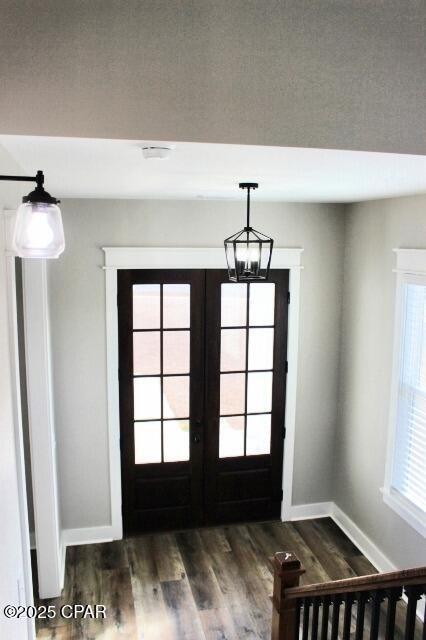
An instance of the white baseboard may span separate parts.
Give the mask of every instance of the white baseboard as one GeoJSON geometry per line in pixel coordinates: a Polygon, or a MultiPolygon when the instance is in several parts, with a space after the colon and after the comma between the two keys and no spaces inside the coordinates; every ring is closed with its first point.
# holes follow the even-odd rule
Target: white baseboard
{"type": "Polygon", "coordinates": [[[319,518],[324,517],[331,517],[339,527],[360,550],[367,559],[381,572],[395,571],[397,568],[380,550],[373,542],[344,511],[333,502],[321,502],[291,506],[290,514],[290,520],[294,521],[298,520],[319,518]]]}
{"type": "Polygon", "coordinates": [[[290,511],[290,520],[293,521],[331,516],[332,516],[333,509],[334,505],[333,502],[321,502],[319,503],[312,503],[308,504],[296,505],[291,506],[290,511]]]}
{"type": "MultiPolygon", "coordinates": [[[[357,547],[370,562],[382,573],[399,570],[389,559],[353,521],[349,516],[342,511],[336,504],[333,504],[333,512],[331,517],[339,527],[357,547]]],[[[424,615],[426,603],[426,599],[424,595],[419,601],[417,607],[417,615],[420,620],[424,620],[424,615]]],[[[407,598],[404,593],[402,599],[407,603],[407,598]]]]}
{"type": "Polygon", "coordinates": [[[113,526],[109,525],[105,526],[83,528],[67,529],[63,530],[62,537],[64,545],[69,546],[98,543],[109,542],[113,540],[120,539],[122,536],[118,534],[113,526]]]}
{"type": "Polygon", "coordinates": [[[60,585],[61,591],[63,590],[64,586],[65,577],[66,557],[66,548],[67,548],[62,538],[60,550],[60,585]]]}
{"type": "MultiPolygon", "coordinates": [[[[397,570],[398,569],[389,559],[377,546],[340,507],[333,502],[323,502],[292,506],[290,510],[290,520],[295,521],[299,520],[326,517],[331,517],[338,526],[371,563],[380,573],[384,573],[397,570]]],[[[419,602],[417,608],[417,616],[423,621],[425,605],[425,598],[423,597],[419,602]]],[[[406,601],[405,593],[402,598],[406,601]]]]}
{"type": "Polygon", "coordinates": [[[380,573],[398,570],[397,568],[367,535],[356,525],[354,521],[335,504],[333,502],[333,510],[331,516],[335,522],[339,527],[357,547],[363,554],[377,569],[380,573]]]}

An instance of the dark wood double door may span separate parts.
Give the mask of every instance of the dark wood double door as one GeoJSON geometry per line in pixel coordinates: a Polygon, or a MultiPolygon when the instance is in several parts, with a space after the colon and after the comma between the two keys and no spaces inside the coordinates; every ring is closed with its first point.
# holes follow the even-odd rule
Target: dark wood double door
{"type": "Polygon", "coordinates": [[[119,360],[122,486],[123,524],[126,533],[279,517],[281,508],[287,337],[288,270],[272,270],[268,282],[250,283],[230,283],[225,270],[119,270],[118,276],[119,360]]]}

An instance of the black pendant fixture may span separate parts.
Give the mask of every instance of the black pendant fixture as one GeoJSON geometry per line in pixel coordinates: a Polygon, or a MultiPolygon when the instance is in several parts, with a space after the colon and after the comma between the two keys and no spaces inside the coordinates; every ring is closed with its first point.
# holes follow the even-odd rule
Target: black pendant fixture
{"type": "Polygon", "coordinates": [[[258,183],[239,183],[240,189],[247,189],[247,220],[246,227],[240,231],[226,239],[224,242],[226,257],[228,267],[229,279],[234,282],[240,282],[263,281],[268,279],[273,246],[273,240],[250,226],[250,191],[258,188],[258,183]]]}

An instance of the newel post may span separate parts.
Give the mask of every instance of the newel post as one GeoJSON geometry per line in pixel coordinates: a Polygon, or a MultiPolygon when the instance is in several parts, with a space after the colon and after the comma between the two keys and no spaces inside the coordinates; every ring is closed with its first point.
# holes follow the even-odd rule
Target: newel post
{"type": "Polygon", "coordinates": [[[296,599],[286,599],[285,592],[287,588],[298,586],[300,577],[304,572],[300,562],[294,554],[289,552],[279,552],[274,555],[273,561],[274,575],[274,586],[272,600],[273,607],[272,620],[272,631],[271,640],[294,640],[295,636],[296,616],[296,599]]]}

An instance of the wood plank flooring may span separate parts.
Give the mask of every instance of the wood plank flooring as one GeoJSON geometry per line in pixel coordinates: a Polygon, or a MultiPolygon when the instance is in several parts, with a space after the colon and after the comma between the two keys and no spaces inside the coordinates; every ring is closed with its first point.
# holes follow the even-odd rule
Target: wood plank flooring
{"type": "Polygon", "coordinates": [[[268,522],[145,535],[116,542],[67,548],[65,590],[60,599],[36,601],[45,605],[52,604],[58,609],[62,604],[105,604],[107,616],[105,620],[65,620],[60,618],[38,621],[37,638],[67,640],[251,640],[270,638],[272,578],[267,559],[277,551],[294,551],[307,571],[301,579],[302,584],[374,573],[375,569],[329,518],[291,523],[268,522]]]}

